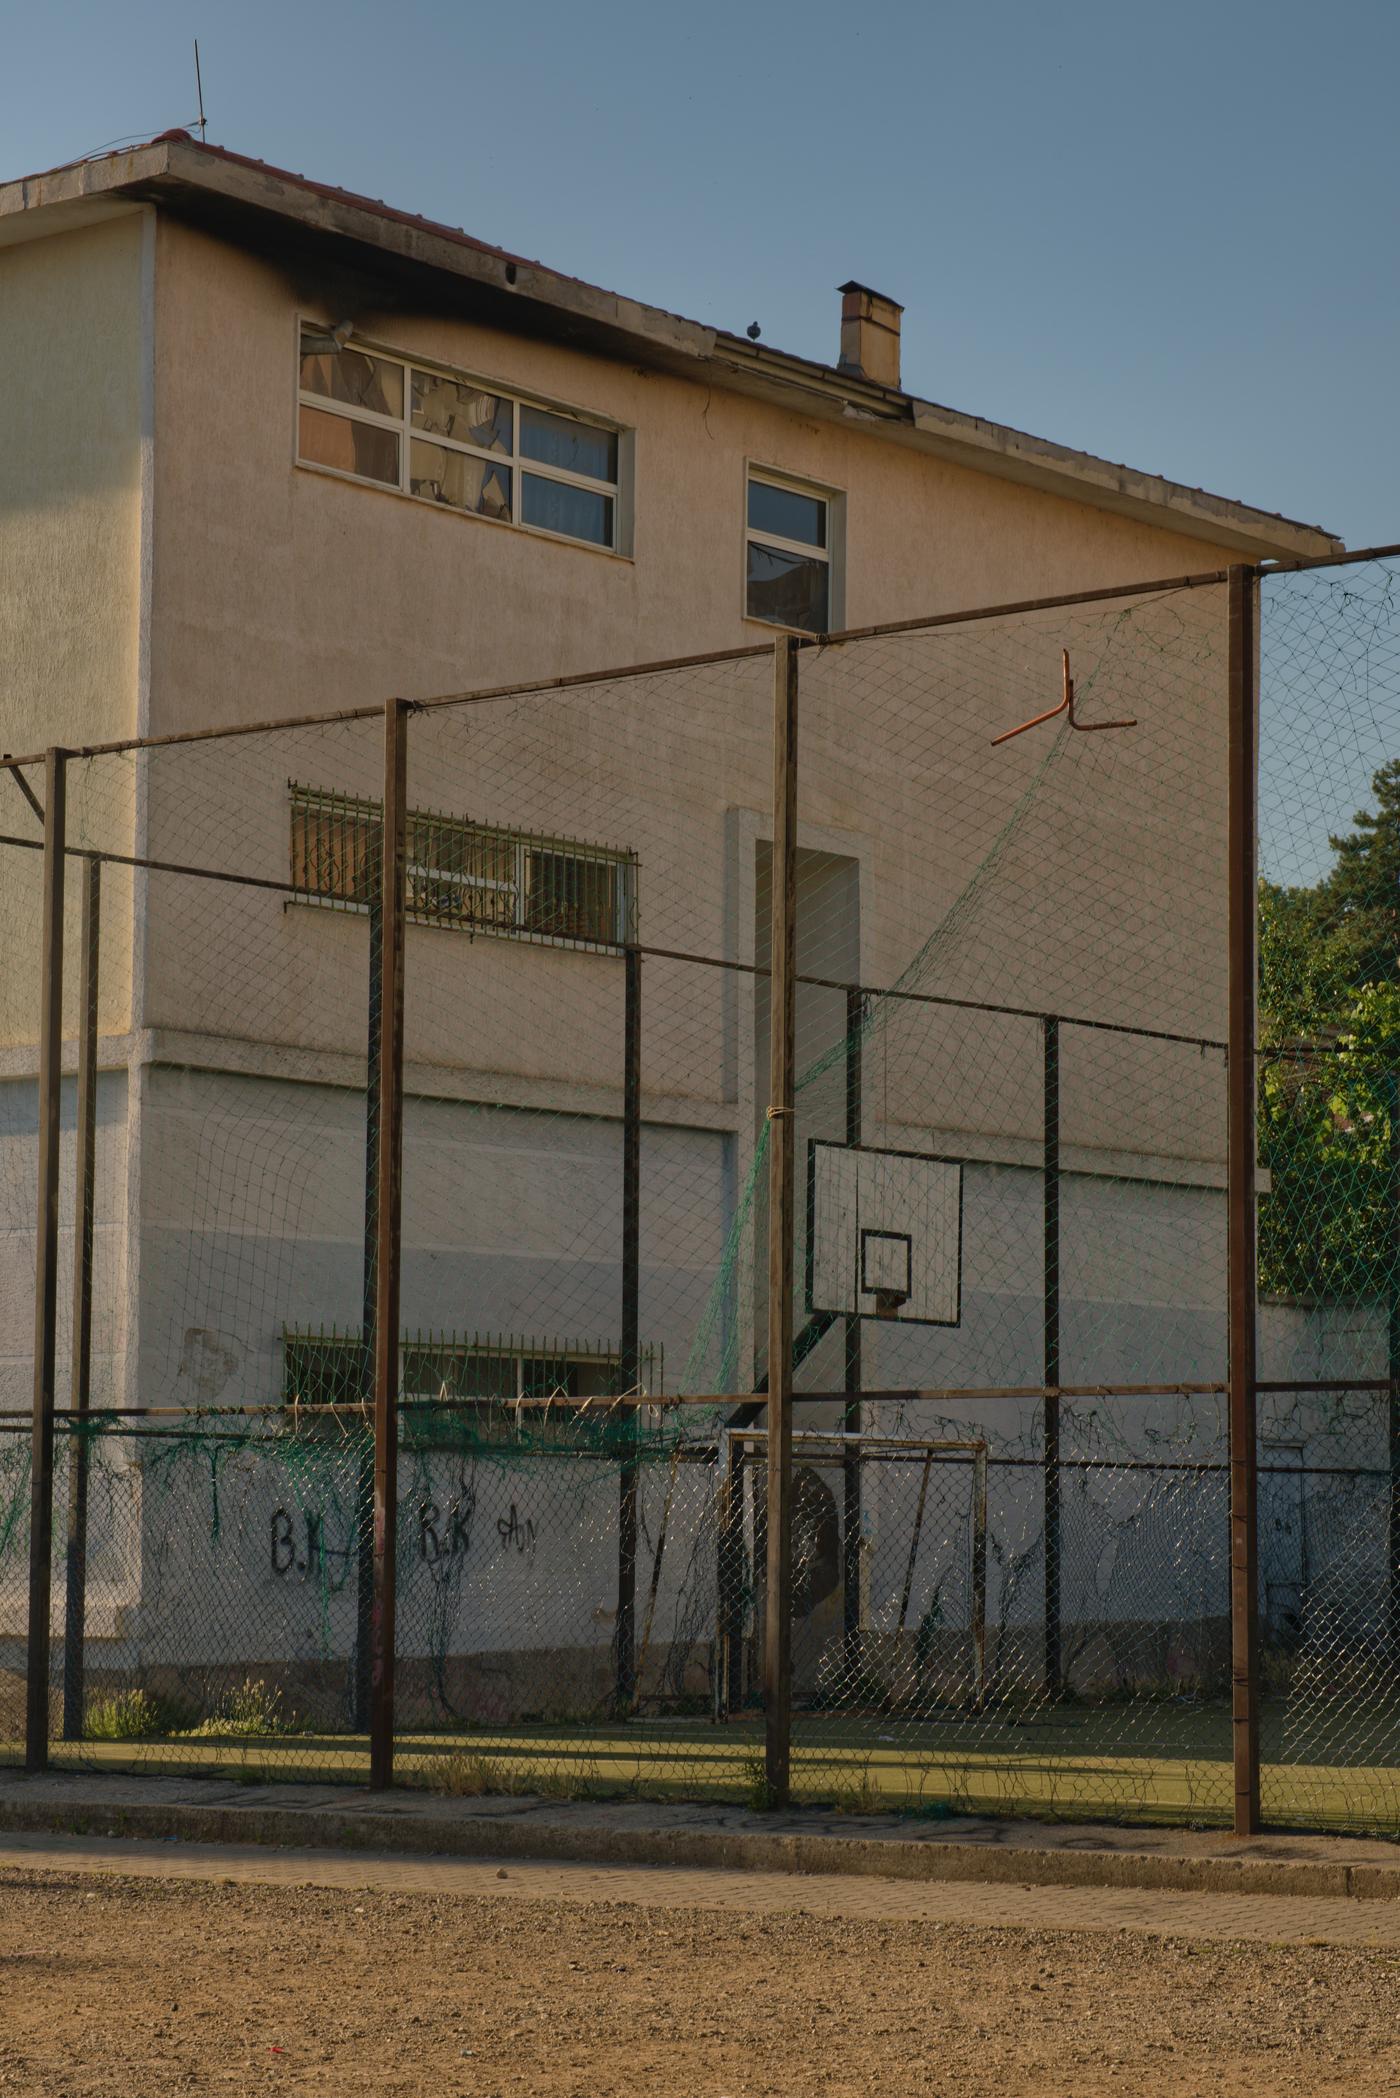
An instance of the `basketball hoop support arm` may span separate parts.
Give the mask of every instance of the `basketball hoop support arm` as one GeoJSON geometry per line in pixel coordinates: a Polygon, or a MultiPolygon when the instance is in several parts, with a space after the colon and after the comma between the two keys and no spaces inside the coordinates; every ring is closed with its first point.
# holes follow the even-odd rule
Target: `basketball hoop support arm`
{"type": "Polygon", "coordinates": [[[1136,718],[1092,723],[1084,723],[1077,719],[1075,712],[1075,686],[1071,676],[1068,650],[1062,650],[1063,695],[1060,702],[1054,707],[991,739],[991,746],[996,747],[1046,722],[1067,713],[1070,729],[1082,733],[1091,733],[1107,730],[1131,728],[1138,726],[1136,718]]]}

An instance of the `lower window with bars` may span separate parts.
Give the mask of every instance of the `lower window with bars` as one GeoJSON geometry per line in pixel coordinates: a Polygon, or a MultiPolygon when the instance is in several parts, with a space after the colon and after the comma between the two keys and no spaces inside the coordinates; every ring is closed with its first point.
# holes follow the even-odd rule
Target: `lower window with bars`
{"type": "MultiPolygon", "coordinates": [[[[446,814],[410,810],[407,822],[406,911],[412,921],[593,946],[621,946],[636,936],[636,858],[630,851],[479,824],[446,814]]],[[[382,804],[292,782],[291,787],[291,880],[308,900],[343,909],[366,909],[377,899],[382,831],[382,804]]]]}
{"type": "MultiPolygon", "coordinates": [[[[606,1343],[588,1344],[495,1335],[418,1334],[400,1339],[400,1400],[407,1403],[481,1401],[506,1408],[574,1405],[615,1396],[620,1392],[620,1353],[606,1343]]],[[[314,1407],[356,1404],[369,1395],[370,1366],[359,1334],[288,1329],[283,1332],[283,1404],[314,1407]]],[[[659,1395],[664,1375],[662,1349],[650,1346],[639,1351],[636,1386],[649,1396],[659,1395]]]]}

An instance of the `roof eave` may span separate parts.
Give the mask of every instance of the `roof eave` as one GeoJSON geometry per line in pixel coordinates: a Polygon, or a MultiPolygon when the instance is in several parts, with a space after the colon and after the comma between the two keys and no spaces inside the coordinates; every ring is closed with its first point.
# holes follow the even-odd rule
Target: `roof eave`
{"type": "Polygon", "coordinates": [[[368,248],[401,269],[449,276],[477,289],[506,325],[513,308],[520,322],[588,347],[778,402],[976,469],[1259,558],[1308,558],[1341,551],[1342,541],[1323,530],[1118,465],[846,374],[592,286],[452,231],[174,137],[0,186],[0,240],[72,226],[115,206],[141,200],[220,219],[230,232],[247,219],[361,250],[368,248]]]}
{"type": "Polygon", "coordinates": [[[1314,558],[1343,551],[1344,541],[1328,531],[1084,453],[926,401],[913,400],[913,438],[920,448],[1027,485],[1088,501],[1101,508],[1233,550],[1252,559],[1314,558]]]}

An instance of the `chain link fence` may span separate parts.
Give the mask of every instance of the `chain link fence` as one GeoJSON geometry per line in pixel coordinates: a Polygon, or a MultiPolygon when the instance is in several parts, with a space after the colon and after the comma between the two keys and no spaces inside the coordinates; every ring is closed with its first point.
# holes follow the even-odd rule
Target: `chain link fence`
{"type": "MultiPolygon", "coordinates": [[[[4,1335],[0,1438],[0,1757],[30,1763],[364,1779],[386,1730],[398,1777],[454,1791],[622,1792],[769,1801],[778,1731],[799,1802],[1223,1820],[1233,1812],[1229,1227],[1228,590],[1214,578],[853,637],[799,649],[793,860],[776,855],[773,651],[399,709],[406,756],[400,794],[380,712],[67,757],[62,859],[42,851],[53,766],[14,773],[4,859],[6,1071],[0,1107],[4,1335]],[[793,934],[792,1231],[770,1216],[774,920],[793,934]],[[786,1272],[792,1300],[791,1466],[769,1465],[770,1291],[786,1272]],[[45,1064],[34,1024],[62,956],[62,1018],[45,1064]],[[782,1700],[766,1695],[776,1620],[792,1630],[782,1700]],[[44,1181],[42,1130],[57,1131],[58,1182],[44,1181]]],[[[1400,1632],[1400,1140],[1392,1136],[1400,679],[1391,562],[1265,576],[1260,587],[1257,1690],[1263,1814],[1272,1822],[1377,1828],[1400,1825],[1393,1649],[1400,1632]]]]}
{"type": "Polygon", "coordinates": [[[1262,578],[1258,1077],[1261,1186],[1259,1221],[1261,1608],[1271,1748],[1262,1775],[1263,1812],[1271,1819],[1347,1818],[1394,1828],[1400,1813],[1400,1117],[1400,561],[1392,556],[1262,578]]]}

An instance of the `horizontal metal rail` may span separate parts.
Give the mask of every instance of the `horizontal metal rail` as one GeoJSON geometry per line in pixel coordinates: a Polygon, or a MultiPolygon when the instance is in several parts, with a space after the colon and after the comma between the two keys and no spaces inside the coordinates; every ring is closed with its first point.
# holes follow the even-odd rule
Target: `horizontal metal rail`
{"type": "Polygon", "coordinates": [[[1260,563],[1254,572],[1264,581],[1276,575],[1340,566],[1358,565],[1365,562],[1400,558],[1400,543],[1362,548],[1330,555],[1260,563]]]}
{"type": "MultiPolygon", "coordinates": [[[[873,986],[799,973],[796,981],[803,985],[884,1000],[1016,1017],[1038,1022],[1053,1020],[1064,1026],[1167,1042],[1202,1049],[1225,1050],[1222,1039],[1068,1014],[1046,1013],[1033,1008],[957,998],[939,994],[873,986]]],[[[290,881],[117,852],[106,848],[67,846],[66,858],[213,881],[276,893],[318,904],[328,903],[327,892],[290,881]]],[[[621,958],[631,948],[641,956],[765,978],[770,974],[766,965],[638,943],[590,941],[573,943],[592,952],[614,953],[621,958]]],[[[0,833],[0,846],[42,852],[43,840],[0,833]]],[[[443,929],[451,930],[471,929],[456,921],[443,929]]]]}
{"type": "MultiPolygon", "coordinates": [[[[794,638],[795,648],[823,650],[848,643],[1127,599],[1167,595],[1226,583],[1228,570],[1219,569],[1082,591],[1064,593],[794,638]]],[[[731,662],[772,657],[770,644],[759,643],[533,680],[431,695],[409,703],[417,711],[560,693],[592,686],[731,662]]],[[[382,717],[384,702],[350,708],[307,713],[142,738],[128,738],[68,747],[67,756],[79,759],[371,720],[382,717]]],[[[1250,572],[1264,579],[1277,575],[1400,557],[1400,545],[1382,545],[1318,557],[1254,564],[1250,572]]],[[[45,751],[0,756],[0,765],[13,771],[43,764],[45,751]]]]}
{"type": "MultiPolygon", "coordinates": [[[[955,626],[1128,598],[1161,595],[1224,583],[1228,571],[1216,570],[1010,602],[818,635],[793,637],[797,649],[824,649],[853,641],[955,626]]],[[[772,659],[772,644],[760,643],[527,681],[432,695],[408,702],[415,711],[537,697],[609,683],[744,660],[772,659]]],[[[75,760],[224,739],[381,719],[385,702],[351,708],[301,714],[152,737],[119,739],[67,748],[66,755],[75,760]]],[[[43,763],[45,752],[0,756],[0,764],[11,769],[43,763]]]]}
{"type": "MultiPolygon", "coordinates": [[[[989,1013],[1002,1017],[1017,1017],[1039,1022],[1053,1020],[1064,1026],[1132,1035],[1204,1049],[1225,1050],[1225,1039],[1045,1011],[1034,1008],[958,998],[946,995],[873,986],[799,973],[795,981],[805,986],[858,994],[874,1000],[886,1000],[989,1013]]],[[[770,974],[766,965],[638,943],[637,951],[645,957],[691,964],[760,977],[770,974]]]]}

